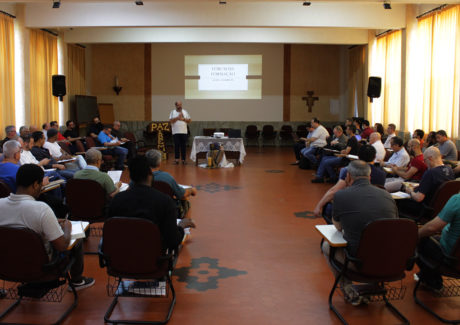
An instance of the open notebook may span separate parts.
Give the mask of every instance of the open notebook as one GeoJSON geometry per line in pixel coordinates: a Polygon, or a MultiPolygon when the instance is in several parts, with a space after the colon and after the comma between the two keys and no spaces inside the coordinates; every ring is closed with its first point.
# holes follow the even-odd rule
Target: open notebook
{"type": "MultiPolygon", "coordinates": [[[[113,171],[108,171],[108,175],[110,176],[114,183],[115,184],[120,181],[121,176],[122,172],[123,171],[117,170],[113,171]]],[[[129,184],[123,183],[122,184],[120,188],[120,191],[124,191],[129,188],[129,184]]]]}

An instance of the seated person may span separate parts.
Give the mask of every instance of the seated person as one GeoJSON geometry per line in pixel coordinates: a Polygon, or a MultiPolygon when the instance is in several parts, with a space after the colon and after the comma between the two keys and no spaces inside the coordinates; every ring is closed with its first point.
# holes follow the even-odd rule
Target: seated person
{"type": "MultiPolygon", "coordinates": [[[[332,223],[331,217],[332,215],[332,203],[331,203],[335,193],[342,189],[343,189],[350,185],[346,183],[347,167],[345,167],[340,170],[339,179],[335,185],[327,191],[321,199],[317,204],[314,211],[314,215],[317,217],[321,217],[321,214],[329,225],[332,223]]],[[[359,148],[358,155],[359,159],[363,161],[368,163],[371,169],[370,180],[371,184],[381,186],[383,187],[386,177],[386,173],[379,167],[374,165],[376,152],[374,147],[370,145],[364,145],[359,148]]]]}
{"type": "Polygon", "coordinates": [[[443,183],[454,179],[454,174],[451,167],[443,164],[441,153],[438,148],[433,146],[426,149],[424,153],[424,160],[428,168],[422,177],[419,186],[414,189],[410,187],[406,187],[406,192],[410,194],[410,199],[399,200],[398,205],[399,211],[412,215],[419,215],[422,211],[424,203],[429,204],[435,192],[443,183]]]}
{"type": "Polygon", "coordinates": [[[420,181],[427,168],[425,163],[423,154],[421,150],[420,142],[416,139],[411,139],[408,143],[408,148],[409,152],[412,157],[407,167],[401,167],[393,166],[392,168],[393,174],[399,177],[391,177],[386,179],[385,185],[385,189],[390,192],[395,192],[400,190],[403,182],[410,180],[420,181]]]}
{"type": "Polygon", "coordinates": [[[85,148],[80,136],[79,135],[76,129],[76,127],[74,121],[70,120],[69,119],[66,123],[67,130],[65,131],[63,135],[66,139],[70,143],[69,148],[72,154],[74,154],[77,152],[84,152],[85,148]]]}
{"type": "MultiPolygon", "coordinates": [[[[36,165],[31,164],[27,164],[20,167],[17,172],[15,186],[17,189],[16,194],[11,194],[6,198],[0,199],[0,210],[2,213],[0,216],[0,226],[24,227],[32,230],[41,235],[49,256],[51,257],[54,250],[63,254],[67,254],[71,236],[71,225],[70,221],[63,219],[58,220],[49,206],[43,202],[36,201],[42,189],[44,173],[42,169],[36,165]]],[[[69,252],[75,259],[70,270],[71,280],[77,291],[94,285],[96,280],[82,276],[84,265],[82,243],[80,242],[69,252]]]]}
{"type": "Polygon", "coordinates": [[[437,146],[439,149],[441,153],[443,159],[450,161],[457,161],[458,157],[458,154],[456,146],[453,141],[450,140],[447,136],[446,132],[444,130],[440,130],[436,132],[436,136],[437,146]]]}
{"type": "Polygon", "coordinates": [[[15,126],[11,125],[5,127],[5,131],[6,135],[5,139],[2,140],[0,144],[1,146],[6,142],[10,140],[16,140],[20,142],[22,145],[22,138],[21,140],[16,131],[16,130],[15,126]]]}
{"type": "Polygon", "coordinates": [[[373,146],[376,150],[376,156],[375,161],[376,163],[384,160],[386,153],[386,151],[383,144],[381,140],[381,134],[377,132],[374,132],[370,134],[369,139],[369,144],[373,146]]]}
{"type": "Polygon", "coordinates": [[[127,149],[128,153],[127,158],[129,159],[133,158],[136,154],[136,147],[135,143],[124,137],[120,129],[121,129],[121,122],[117,120],[113,122],[113,127],[111,133],[112,136],[122,142],[125,142],[120,146],[127,149]]]}
{"type": "MultiPolygon", "coordinates": [[[[308,132],[308,134],[306,138],[302,137],[298,138],[297,142],[295,143],[293,147],[296,159],[296,162],[295,162],[290,165],[299,165],[301,157],[301,150],[305,148],[307,140],[312,136],[314,130],[315,129],[311,128],[311,124],[312,123],[308,122],[306,124],[306,128],[308,132]]],[[[292,136],[295,138],[298,136],[294,135],[292,136]]]]}
{"type": "Polygon", "coordinates": [[[58,173],[66,179],[71,179],[76,171],[72,170],[66,169],[66,166],[57,162],[54,158],[52,158],[50,153],[47,148],[43,148],[45,141],[45,137],[41,131],[37,131],[32,134],[33,142],[34,140],[34,145],[30,151],[39,162],[44,159],[48,159],[50,160],[48,164],[44,166],[47,169],[55,168],[58,173]]]}
{"type": "Polygon", "coordinates": [[[393,166],[400,167],[405,167],[409,163],[410,159],[409,155],[403,145],[403,141],[400,137],[395,136],[391,138],[391,148],[393,151],[393,153],[389,159],[388,162],[383,162],[384,166],[393,167],[393,166]]]}
{"type": "Polygon", "coordinates": [[[149,164],[151,170],[153,174],[153,181],[159,181],[167,183],[171,188],[177,201],[176,205],[178,209],[178,218],[183,218],[187,214],[189,207],[188,198],[197,194],[196,188],[192,187],[188,188],[184,188],[177,184],[174,178],[168,173],[160,170],[161,166],[162,158],[162,154],[159,150],[151,149],[144,154],[149,164]]]}
{"type": "Polygon", "coordinates": [[[396,136],[396,131],[395,133],[396,127],[396,125],[392,123],[390,123],[387,128],[387,135],[384,143],[384,147],[387,149],[390,149],[391,147],[391,139],[396,136]]]}
{"type": "Polygon", "coordinates": [[[16,192],[16,174],[20,166],[19,164],[21,153],[21,144],[16,140],[8,140],[3,145],[3,160],[0,164],[0,179],[7,184],[11,191],[14,193],[16,192]]]}
{"type": "Polygon", "coordinates": [[[161,234],[164,249],[176,249],[183,239],[184,235],[184,228],[196,227],[193,220],[186,218],[182,219],[177,224],[177,217],[176,208],[173,200],[168,196],[151,187],[153,176],[148,162],[146,158],[142,156],[137,156],[130,161],[129,168],[131,184],[127,190],[119,193],[114,197],[110,204],[109,211],[109,217],[113,217],[117,216],[143,218],[150,220],[158,225],[161,234]]]}
{"type": "Polygon", "coordinates": [[[329,133],[325,127],[321,125],[319,120],[316,117],[311,120],[311,125],[314,130],[311,137],[304,143],[306,147],[301,150],[301,154],[308,159],[312,166],[316,166],[318,163],[316,156],[318,149],[324,147],[327,143],[326,138],[329,137],[329,133]]]}
{"type": "Polygon", "coordinates": [[[126,148],[120,147],[120,141],[114,139],[111,133],[111,126],[105,125],[98,135],[98,139],[100,143],[104,146],[110,148],[104,151],[105,154],[117,156],[117,160],[115,166],[116,170],[124,170],[124,164],[128,151],[126,148]]]}
{"type": "Polygon", "coordinates": [[[363,130],[361,133],[361,138],[367,140],[369,137],[374,131],[372,127],[370,127],[370,122],[367,120],[363,120],[362,124],[363,130]]]}
{"type": "Polygon", "coordinates": [[[43,123],[42,128],[42,133],[44,134],[45,138],[46,141],[47,139],[47,131],[51,128],[50,123],[43,123]]]}
{"type": "Polygon", "coordinates": [[[68,142],[66,138],[61,134],[59,130],[59,126],[57,121],[51,121],[50,124],[50,128],[55,129],[57,132],[58,130],[57,137],[57,141],[61,141],[68,142]]]}
{"type": "Polygon", "coordinates": [[[355,155],[357,154],[359,145],[355,135],[356,130],[354,125],[352,125],[347,127],[346,131],[348,138],[345,149],[341,150],[340,155],[328,156],[323,156],[317,171],[315,178],[310,181],[313,183],[323,183],[325,174],[326,172],[330,178],[329,182],[334,183],[337,181],[335,169],[337,167],[348,165],[349,160],[345,157],[350,154],[355,155]]]}
{"type": "Polygon", "coordinates": [[[423,153],[428,147],[433,146],[437,144],[436,136],[436,132],[432,131],[428,133],[426,140],[423,145],[422,149],[423,153]]]}
{"type": "Polygon", "coordinates": [[[29,128],[26,126],[21,126],[19,129],[19,137],[23,140],[26,135],[27,137],[30,133],[29,128]]]}
{"type": "Polygon", "coordinates": [[[424,146],[424,135],[425,135],[424,131],[420,129],[416,129],[413,133],[412,137],[413,139],[417,139],[420,143],[421,148],[425,147],[424,146]]]}
{"type": "MultiPolygon", "coordinates": [[[[351,185],[346,188],[336,192],[334,196],[333,223],[338,230],[343,232],[343,237],[348,243],[346,247],[332,250],[327,241],[324,241],[322,247],[323,253],[328,257],[333,254],[333,258],[339,262],[344,263],[345,259],[345,249],[352,256],[356,255],[362,233],[367,224],[375,220],[387,218],[398,218],[398,213],[396,205],[390,194],[384,190],[370,184],[370,179],[371,168],[366,162],[359,160],[355,160],[348,165],[347,170],[346,182],[351,185]]],[[[355,306],[360,304],[363,299],[354,289],[350,280],[342,276],[341,285],[345,300],[350,302],[355,306]]],[[[337,275],[335,269],[331,267],[336,277],[337,275]]],[[[353,263],[350,263],[348,267],[353,268],[353,263]]]]}
{"type": "Polygon", "coordinates": [[[103,130],[104,127],[100,120],[98,116],[94,116],[92,120],[92,123],[90,123],[88,133],[87,135],[92,137],[93,139],[97,141],[99,133],[103,130]]]}
{"type": "MultiPolygon", "coordinates": [[[[424,225],[419,230],[419,238],[420,240],[417,251],[427,257],[438,265],[443,262],[443,254],[452,255],[455,244],[460,236],[460,194],[456,194],[451,197],[442,210],[436,217],[424,225]]],[[[427,286],[435,290],[442,290],[443,283],[442,278],[439,273],[426,265],[418,259],[416,264],[420,267],[420,271],[417,275],[418,279],[427,286]]]]}
{"type": "Polygon", "coordinates": [[[76,172],[73,179],[86,179],[93,180],[97,182],[103,187],[106,192],[108,196],[113,197],[118,193],[122,184],[121,181],[115,184],[110,176],[106,173],[99,171],[99,169],[102,163],[102,155],[100,151],[94,148],[90,148],[85,155],[87,166],[83,169],[76,172]]]}
{"type": "MultiPolygon", "coordinates": [[[[43,144],[43,148],[47,149],[50,153],[52,158],[53,158],[59,162],[63,160],[73,159],[73,157],[61,148],[61,147],[57,141],[58,137],[57,138],[58,133],[55,128],[51,128],[47,133],[48,134],[47,138],[48,140],[43,144]]],[[[76,162],[69,162],[65,163],[66,169],[74,170],[78,170],[86,167],[86,163],[83,157],[79,155],[75,156],[76,162]]]]}

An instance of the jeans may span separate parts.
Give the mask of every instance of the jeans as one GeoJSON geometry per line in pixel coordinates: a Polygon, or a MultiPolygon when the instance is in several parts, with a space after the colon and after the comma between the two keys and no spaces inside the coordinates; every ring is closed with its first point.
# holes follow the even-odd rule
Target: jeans
{"type": "Polygon", "coordinates": [[[324,177],[324,175],[326,171],[330,178],[336,178],[336,176],[335,167],[339,167],[342,162],[342,157],[328,156],[323,156],[323,157],[317,171],[316,177],[320,178],[324,177]]]}
{"type": "Polygon", "coordinates": [[[128,153],[128,149],[118,146],[105,150],[103,153],[108,155],[117,156],[117,159],[115,164],[115,168],[118,170],[123,170],[124,168],[124,162],[126,158],[128,153]]]}
{"type": "Polygon", "coordinates": [[[186,146],[188,134],[174,134],[173,136],[174,142],[174,146],[175,158],[177,161],[180,157],[184,162],[186,159],[186,146]]]}
{"type": "Polygon", "coordinates": [[[76,171],[74,170],[69,170],[66,169],[62,170],[57,170],[58,174],[67,180],[72,179],[76,171]]]}
{"type": "Polygon", "coordinates": [[[312,164],[317,165],[318,163],[318,161],[316,157],[317,148],[315,147],[308,147],[310,148],[305,148],[301,150],[301,154],[309,160],[312,164]]]}

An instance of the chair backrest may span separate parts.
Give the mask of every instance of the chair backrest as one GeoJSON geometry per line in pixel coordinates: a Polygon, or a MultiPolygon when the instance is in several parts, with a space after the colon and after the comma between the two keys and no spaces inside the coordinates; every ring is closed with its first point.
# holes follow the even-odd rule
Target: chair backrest
{"type": "Polygon", "coordinates": [[[298,125],[297,128],[297,132],[296,132],[299,137],[306,137],[308,135],[308,131],[306,125],[298,125]]]}
{"type": "Polygon", "coordinates": [[[86,139],[86,145],[88,149],[89,149],[96,146],[95,140],[90,136],[87,136],[86,139]]]}
{"type": "Polygon", "coordinates": [[[136,138],[134,134],[134,133],[128,131],[124,133],[124,137],[131,141],[131,142],[136,143],[136,138]]]}
{"type": "Polygon", "coordinates": [[[0,198],[8,197],[10,195],[11,191],[11,190],[7,184],[1,180],[0,181],[0,198]]]}
{"type": "Polygon", "coordinates": [[[213,136],[214,132],[216,132],[216,129],[214,128],[203,128],[203,135],[206,136],[213,136]]]}
{"type": "Polygon", "coordinates": [[[102,219],[105,214],[105,207],[107,194],[102,186],[97,181],[86,179],[72,179],[66,182],[66,205],[68,206],[70,214],[70,219],[77,220],[82,220],[92,222],[102,219]]]}
{"type": "Polygon", "coordinates": [[[283,125],[280,130],[280,132],[287,133],[291,134],[293,131],[292,126],[290,125],[283,125]]]}
{"type": "Polygon", "coordinates": [[[219,131],[225,133],[223,134],[228,135],[230,128],[220,128],[219,131]]]}
{"type": "Polygon", "coordinates": [[[418,238],[418,230],[417,225],[413,220],[405,219],[381,219],[370,222],[365,228],[361,237],[356,256],[362,263],[359,272],[367,276],[382,278],[402,278],[411,260],[414,256],[418,238]]]}
{"type": "Polygon", "coordinates": [[[153,181],[153,187],[159,191],[171,197],[172,198],[174,198],[174,193],[171,187],[168,183],[161,181],[153,181]]]}
{"type": "Polygon", "coordinates": [[[102,257],[107,267],[108,274],[114,276],[141,278],[161,277],[168,271],[167,264],[161,262],[159,259],[163,252],[162,248],[161,235],[158,226],[149,220],[140,218],[114,217],[109,219],[104,223],[101,249],[102,257]]]}
{"type": "Polygon", "coordinates": [[[246,128],[246,135],[257,135],[258,129],[257,131],[257,126],[255,125],[248,125],[246,128]]]}
{"type": "Polygon", "coordinates": [[[229,129],[228,133],[228,137],[231,138],[241,138],[241,129],[229,129]]]}
{"type": "Polygon", "coordinates": [[[0,229],[0,279],[16,282],[33,282],[42,279],[45,273],[43,268],[49,261],[43,242],[39,234],[27,228],[16,228],[1,226],[0,229]]]}
{"type": "Polygon", "coordinates": [[[453,181],[448,181],[442,184],[436,191],[429,205],[433,208],[433,218],[439,213],[450,198],[454,195],[460,192],[460,181],[452,180],[453,181]]]}
{"type": "Polygon", "coordinates": [[[274,129],[273,125],[264,125],[263,128],[262,132],[265,134],[272,134],[274,133],[274,129]]]}
{"type": "Polygon", "coordinates": [[[68,144],[64,142],[58,142],[59,145],[66,153],[71,154],[73,153],[71,151],[68,144]]]}

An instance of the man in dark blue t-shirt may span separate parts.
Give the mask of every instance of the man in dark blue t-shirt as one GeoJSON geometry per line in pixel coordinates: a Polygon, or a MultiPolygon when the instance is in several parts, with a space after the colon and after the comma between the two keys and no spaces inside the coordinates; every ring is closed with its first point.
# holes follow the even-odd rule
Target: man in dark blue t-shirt
{"type": "Polygon", "coordinates": [[[398,206],[400,212],[412,215],[419,215],[422,210],[424,203],[429,204],[437,189],[444,183],[451,180],[454,180],[454,173],[451,167],[443,164],[441,153],[438,148],[433,146],[426,149],[424,153],[424,160],[428,168],[425,172],[420,182],[419,186],[414,189],[407,187],[406,192],[410,195],[410,199],[400,200],[399,199],[398,206]]]}

